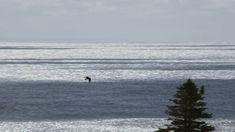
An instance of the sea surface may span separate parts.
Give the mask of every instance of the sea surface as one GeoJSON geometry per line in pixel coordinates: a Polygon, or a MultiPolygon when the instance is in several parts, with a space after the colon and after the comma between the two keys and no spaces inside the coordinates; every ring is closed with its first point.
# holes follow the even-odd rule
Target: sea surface
{"type": "Polygon", "coordinates": [[[177,87],[189,78],[193,79],[198,86],[204,85],[206,90],[207,111],[213,113],[213,118],[207,121],[215,126],[218,132],[235,132],[235,44],[213,43],[77,43],[20,43],[0,42],[0,132],[7,132],[108,132],[112,131],[117,132],[151,132],[167,123],[165,111],[168,104],[175,92],[177,87]],[[92,82],[88,83],[85,79],[86,75],[92,78],[92,82]]]}

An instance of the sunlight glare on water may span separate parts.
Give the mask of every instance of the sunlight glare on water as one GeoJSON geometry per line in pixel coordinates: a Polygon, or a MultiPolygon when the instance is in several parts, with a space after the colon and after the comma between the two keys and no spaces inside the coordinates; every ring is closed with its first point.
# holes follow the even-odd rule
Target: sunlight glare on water
{"type": "Polygon", "coordinates": [[[178,44],[142,44],[61,44],[39,43],[1,43],[0,46],[0,78],[3,80],[12,80],[16,81],[29,80],[53,80],[76,81],[78,82],[83,81],[83,77],[88,75],[92,77],[94,81],[116,81],[129,79],[130,80],[152,80],[156,79],[163,80],[170,80],[186,78],[205,79],[235,79],[235,45],[226,45],[223,47],[219,45],[201,44],[202,45],[178,44]]]}

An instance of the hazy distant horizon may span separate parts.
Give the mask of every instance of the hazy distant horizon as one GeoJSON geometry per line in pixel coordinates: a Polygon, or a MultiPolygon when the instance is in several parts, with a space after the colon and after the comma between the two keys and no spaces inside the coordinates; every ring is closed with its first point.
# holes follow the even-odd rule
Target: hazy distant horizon
{"type": "Polygon", "coordinates": [[[1,20],[0,27],[0,41],[16,41],[65,42],[148,42],[235,42],[234,33],[235,35],[235,0],[149,0],[67,0],[69,1],[60,0],[0,0],[0,16],[1,20]]]}
{"type": "Polygon", "coordinates": [[[25,44],[35,43],[44,44],[42,43],[55,44],[61,44],[59,43],[64,44],[126,44],[124,43],[129,44],[216,44],[220,45],[221,43],[221,45],[226,44],[224,45],[229,44],[234,44],[235,42],[205,42],[207,41],[203,42],[185,42],[181,41],[183,42],[178,41],[178,42],[171,41],[167,41],[163,42],[165,41],[160,42],[162,41],[156,42],[144,42],[132,41],[128,42],[127,40],[127,42],[123,41],[118,41],[114,42],[110,41],[111,42],[107,41],[102,41],[104,42],[98,41],[0,41],[0,44],[5,43],[16,43],[20,44],[27,43],[25,44]]]}

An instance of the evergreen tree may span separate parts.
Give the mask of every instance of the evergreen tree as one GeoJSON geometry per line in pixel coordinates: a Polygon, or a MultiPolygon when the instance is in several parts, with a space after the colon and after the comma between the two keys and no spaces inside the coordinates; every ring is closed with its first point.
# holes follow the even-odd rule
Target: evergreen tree
{"type": "Polygon", "coordinates": [[[206,108],[206,104],[204,101],[203,102],[205,90],[203,85],[201,88],[198,88],[192,80],[188,79],[187,82],[186,82],[179,87],[177,87],[177,91],[175,95],[174,94],[174,99],[170,100],[173,104],[166,107],[168,107],[168,108],[165,113],[169,115],[168,121],[169,119],[171,122],[165,129],[161,128],[156,132],[171,132],[169,131],[178,132],[209,132],[214,130],[214,127],[208,124],[201,119],[211,118],[212,114],[205,112],[206,108]]]}

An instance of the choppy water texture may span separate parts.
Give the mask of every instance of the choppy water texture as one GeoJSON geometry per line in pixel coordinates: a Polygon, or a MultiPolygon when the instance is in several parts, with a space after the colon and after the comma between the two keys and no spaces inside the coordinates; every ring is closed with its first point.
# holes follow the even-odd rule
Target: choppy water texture
{"type": "Polygon", "coordinates": [[[174,44],[161,43],[155,44],[77,44],[7,43],[1,43],[0,46],[0,111],[0,131],[110,131],[152,131],[159,126],[166,122],[163,118],[166,118],[164,111],[170,99],[175,92],[175,87],[182,83],[185,79],[190,78],[194,79],[198,84],[206,86],[206,100],[208,104],[209,111],[214,113],[214,119],[209,121],[217,126],[217,131],[231,132],[235,131],[234,125],[235,115],[235,69],[235,45],[229,44],[225,45],[219,44],[184,44],[180,43],[174,44]],[[92,83],[87,83],[84,79],[85,75],[92,77],[92,83]]]}

